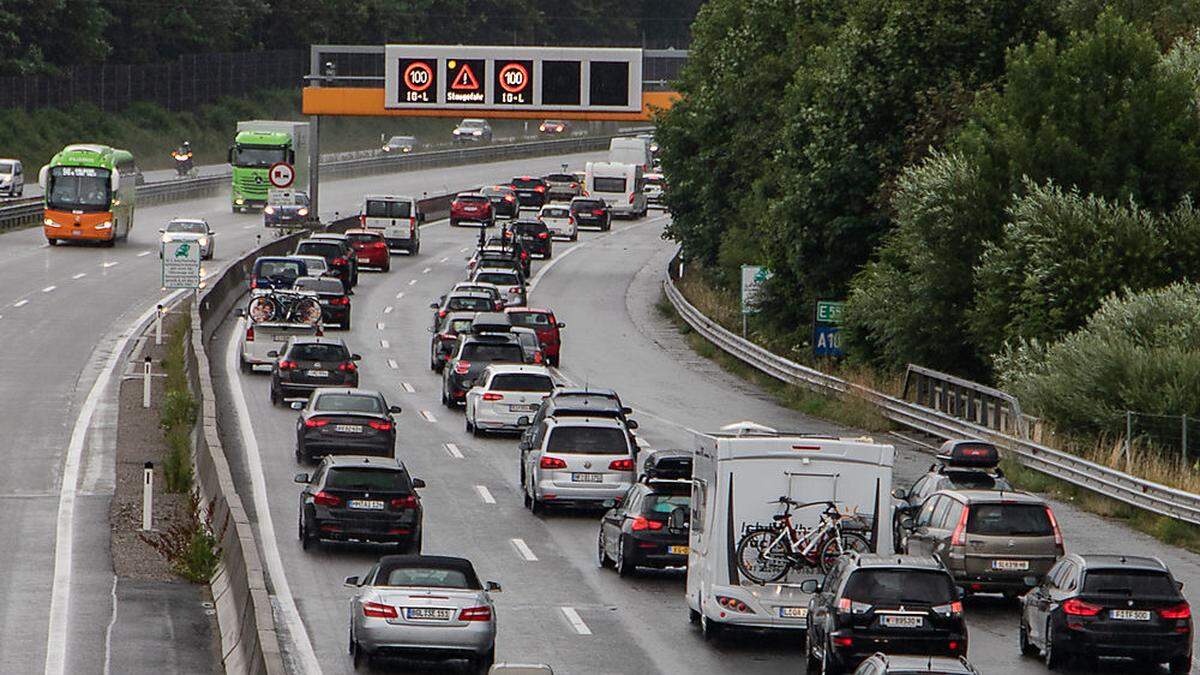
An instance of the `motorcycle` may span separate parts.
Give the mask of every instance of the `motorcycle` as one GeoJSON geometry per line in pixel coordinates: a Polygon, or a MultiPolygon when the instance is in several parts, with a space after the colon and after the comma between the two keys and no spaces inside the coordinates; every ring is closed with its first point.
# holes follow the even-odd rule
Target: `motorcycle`
{"type": "Polygon", "coordinates": [[[193,156],[191,150],[176,149],[171,154],[175,163],[175,167],[177,174],[176,178],[195,178],[198,172],[193,162],[193,156]]]}

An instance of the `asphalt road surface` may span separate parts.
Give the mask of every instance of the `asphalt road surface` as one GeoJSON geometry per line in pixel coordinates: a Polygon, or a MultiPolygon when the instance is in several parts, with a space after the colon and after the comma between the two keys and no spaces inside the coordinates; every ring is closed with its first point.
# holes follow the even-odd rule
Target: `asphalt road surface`
{"type": "MultiPolygon", "coordinates": [[[[559,673],[803,673],[803,658],[797,636],[749,634],[711,645],[687,622],[681,571],[643,571],[628,581],[596,566],[597,512],[554,512],[536,518],[521,506],[514,437],[474,438],[465,431],[462,413],[439,405],[440,378],[428,370],[429,303],[465,275],[464,259],[476,242],[476,231],[434,223],[424,229],[421,256],[394,259],[391,273],[365,272],[353,298],[356,326],[350,331],[331,331],[361,355],[361,386],[378,389],[403,409],[397,453],[415,476],[424,478],[424,552],[470,557],[483,579],[500,581],[505,590],[498,595],[498,661],[547,662],[559,673]]],[[[557,243],[551,263],[536,263],[530,306],[552,308],[565,324],[561,373],[574,382],[617,388],[641,424],[638,434],[652,447],[690,447],[688,429],[712,430],[727,423],[747,419],[788,430],[858,434],[779,406],[757,389],[694,354],[657,311],[663,269],[674,247],[660,237],[666,219],[654,212],[640,221],[615,221],[612,233],[583,232],[579,244],[557,243]]],[[[293,473],[312,469],[294,463],[295,411],[269,404],[267,373],[243,374],[237,371],[236,320],[230,319],[212,353],[226,414],[241,415],[228,446],[243,448],[235,469],[246,503],[253,506],[252,483],[260,481],[259,504],[267,504],[271,529],[258,513],[259,534],[271,538],[302,625],[289,622],[289,607],[278,607],[286,629],[304,632],[284,640],[294,666],[312,657],[327,674],[353,671],[347,650],[348,590],[342,578],[363,573],[385,548],[333,544],[303,552],[296,537],[299,487],[292,482],[293,473]]],[[[1062,503],[1055,508],[1070,550],[1152,554],[1163,558],[1189,589],[1200,588],[1200,564],[1194,556],[1062,503]]],[[[1016,606],[986,596],[967,601],[971,660],[985,673],[1045,673],[1041,662],[1018,655],[1016,606]]],[[[925,470],[932,458],[891,437],[898,447],[897,481],[907,485],[925,470]]],[[[1099,672],[1131,672],[1129,662],[1105,661],[1099,672]]],[[[409,673],[441,670],[429,663],[397,664],[409,673]]]]}

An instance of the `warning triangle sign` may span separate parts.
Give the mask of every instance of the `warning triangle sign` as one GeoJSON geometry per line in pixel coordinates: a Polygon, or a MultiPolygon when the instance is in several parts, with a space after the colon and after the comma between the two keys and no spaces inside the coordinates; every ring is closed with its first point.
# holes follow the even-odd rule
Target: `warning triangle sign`
{"type": "Polygon", "coordinates": [[[480,88],[479,83],[469,64],[463,63],[453,81],[450,87],[455,90],[476,90],[480,88]]]}

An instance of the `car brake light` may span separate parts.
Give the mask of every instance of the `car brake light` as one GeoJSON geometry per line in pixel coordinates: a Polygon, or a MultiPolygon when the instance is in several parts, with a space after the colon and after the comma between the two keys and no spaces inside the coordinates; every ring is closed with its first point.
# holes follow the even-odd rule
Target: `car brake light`
{"type": "Polygon", "coordinates": [[[838,611],[842,613],[850,613],[852,605],[852,601],[848,598],[838,598],[837,607],[838,611]]]}
{"type": "Polygon", "coordinates": [[[575,219],[571,216],[568,216],[568,224],[573,224],[575,223],[575,219]]]}
{"type": "Polygon", "coordinates": [[[278,366],[280,370],[293,370],[298,368],[298,363],[294,361],[284,360],[279,362],[278,366]]]}
{"type": "Polygon", "coordinates": [[[393,509],[410,509],[417,508],[419,504],[416,495],[409,495],[404,497],[391,499],[390,504],[393,509]]]}
{"type": "Polygon", "coordinates": [[[573,181],[570,185],[571,188],[574,189],[578,188],[578,183],[574,182],[573,181]]]}
{"type": "Polygon", "coordinates": [[[347,260],[341,257],[337,257],[332,260],[330,264],[339,266],[347,264],[347,260]]]}
{"type": "Polygon", "coordinates": [[[245,341],[250,342],[254,341],[255,337],[255,331],[253,326],[249,326],[246,331],[245,337],[245,341]]]}
{"type": "Polygon", "coordinates": [[[1045,509],[1047,516],[1052,526],[1054,534],[1055,543],[1057,547],[1062,548],[1064,543],[1063,537],[1055,516],[1048,505],[1045,509]]]}
{"type": "Polygon", "coordinates": [[[851,637],[835,636],[833,639],[834,646],[839,647],[853,647],[853,638],[851,637]]]}
{"type": "Polygon", "coordinates": [[[965,532],[970,509],[964,508],[961,514],[958,522],[952,534],[951,543],[952,546],[961,546],[965,545],[965,532]]]}
{"type": "Polygon", "coordinates": [[[334,495],[331,495],[321,490],[314,495],[314,502],[319,505],[336,507],[342,505],[342,499],[334,495]]]}
{"type": "Polygon", "coordinates": [[[438,314],[439,318],[443,318],[447,315],[447,310],[443,309],[438,311],[438,314]]]}
{"type": "Polygon", "coordinates": [[[339,371],[348,372],[356,372],[357,368],[356,364],[350,362],[339,364],[338,369],[339,371]]]}
{"type": "Polygon", "coordinates": [[[309,428],[314,428],[326,426],[330,421],[326,419],[315,418],[305,420],[304,425],[309,428]]]}
{"type": "Polygon", "coordinates": [[[360,215],[360,226],[366,227],[366,216],[364,215],[360,215]]]}
{"type": "Polygon", "coordinates": [[[341,296],[330,300],[330,304],[335,305],[350,305],[349,297],[345,296],[341,296]]]}
{"type": "Polygon", "coordinates": [[[256,278],[252,278],[250,282],[250,289],[254,289],[258,288],[257,280],[256,278]]]}
{"type": "Polygon", "coordinates": [[[363,604],[363,615],[366,617],[390,619],[398,618],[398,614],[396,608],[392,606],[373,602],[367,602],[363,604]]]}
{"type": "Polygon", "coordinates": [[[372,248],[377,249],[385,249],[387,244],[383,241],[377,241],[372,244],[372,248]]]}
{"type": "Polygon", "coordinates": [[[1170,607],[1159,609],[1158,612],[1163,619],[1187,619],[1191,617],[1190,606],[1188,602],[1185,601],[1181,603],[1170,607]]]}
{"type": "Polygon", "coordinates": [[[635,531],[654,530],[663,530],[663,521],[650,520],[642,516],[636,516],[632,523],[631,529],[635,531]]]}
{"type": "Polygon", "coordinates": [[[1064,613],[1068,615],[1077,616],[1097,616],[1103,609],[1102,607],[1076,598],[1070,598],[1061,604],[1064,613]]]}
{"type": "Polygon", "coordinates": [[[754,613],[753,609],[752,609],[742,601],[734,598],[718,595],[715,597],[719,605],[730,610],[741,613],[754,613]]]}
{"type": "Polygon", "coordinates": [[[521,287],[519,287],[513,286],[515,287],[510,287],[508,291],[510,293],[520,293],[521,291],[521,287]]]}
{"type": "Polygon", "coordinates": [[[611,461],[608,469],[616,471],[634,471],[634,463],[632,459],[625,458],[627,459],[620,459],[611,461]]]}
{"type": "Polygon", "coordinates": [[[370,427],[376,430],[384,431],[388,431],[392,429],[392,423],[385,421],[372,421],[368,423],[370,427]]]}
{"type": "Polygon", "coordinates": [[[538,192],[540,193],[545,192],[545,186],[539,185],[534,187],[534,191],[538,192]]]}
{"type": "Polygon", "coordinates": [[[490,621],[492,616],[491,607],[483,606],[466,608],[460,611],[459,619],[463,621],[490,621]]]}
{"type": "Polygon", "coordinates": [[[954,601],[948,604],[935,606],[931,609],[936,613],[943,616],[958,616],[962,614],[963,606],[961,601],[954,601]]]}
{"type": "Polygon", "coordinates": [[[549,235],[548,234],[547,232],[543,232],[536,235],[540,239],[547,239],[549,235]]]}
{"type": "Polygon", "coordinates": [[[539,467],[543,469],[563,469],[567,467],[566,462],[560,458],[544,456],[539,460],[539,467]]]}
{"type": "Polygon", "coordinates": [[[470,362],[461,360],[455,365],[455,373],[460,375],[467,374],[469,371],[471,366],[470,362]]]}
{"type": "Polygon", "coordinates": [[[496,401],[503,400],[504,396],[501,394],[489,392],[482,395],[482,400],[487,401],[496,401]]]}
{"type": "Polygon", "coordinates": [[[593,211],[593,215],[600,216],[604,215],[604,213],[605,213],[603,209],[597,209],[593,211]]]}
{"type": "Polygon", "coordinates": [[[511,195],[505,195],[504,200],[508,202],[513,202],[515,198],[511,195]]]}

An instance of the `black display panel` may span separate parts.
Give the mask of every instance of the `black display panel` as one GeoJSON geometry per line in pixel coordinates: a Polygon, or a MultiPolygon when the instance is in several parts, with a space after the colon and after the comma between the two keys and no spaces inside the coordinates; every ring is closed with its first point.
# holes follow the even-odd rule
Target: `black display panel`
{"type": "Polygon", "coordinates": [[[451,58],[446,61],[445,103],[450,104],[485,104],[485,61],[481,59],[457,59],[451,58]]]}
{"type": "Polygon", "coordinates": [[[402,103],[415,104],[437,104],[437,59],[427,58],[400,58],[399,63],[398,101],[402,103]]]}
{"type": "Polygon", "coordinates": [[[591,61],[590,66],[590,106],[629,106],[629,64],[624,62],[591,61]]]}
{"type": "Polygon", "coordinates": [[[551,61],[547,60],[542,62],[542,105],[581,105],[581,63],[577,61],[551,61]]]}
{"type": "Polygon", "coordinates": [[[495,74],[495,80],[493,88],[493,103],[507,105],[533,105],[533,60],[496,60],[494,64],[495,74]]]}

